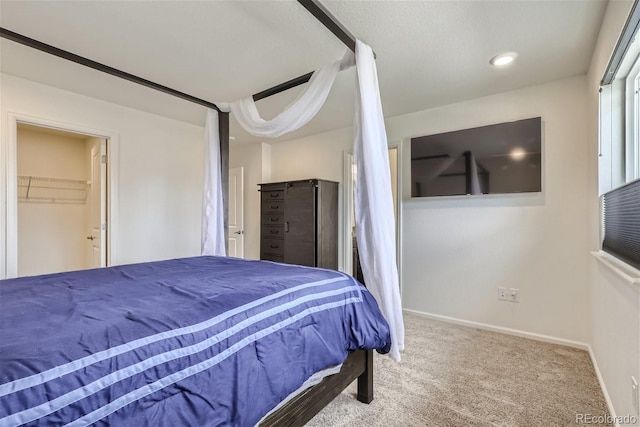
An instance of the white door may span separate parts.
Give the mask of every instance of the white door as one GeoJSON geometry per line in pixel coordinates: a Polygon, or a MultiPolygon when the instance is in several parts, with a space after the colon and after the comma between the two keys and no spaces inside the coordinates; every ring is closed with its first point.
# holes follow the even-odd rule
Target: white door
{"type": "Polygon", "coordinates": [[[243,200],[243,167],[237,168],[230,168],[229,173],[228,204],[229,202],[228,219],[228,256],[242,258],[244,257],[244,223],[243,200]]]}
{"type": "Polygon", "coordinates": [[[106,267],[106,214],[106,148],[106,140],[102,139],[96,142],[91,149],[91,177],[88,198],[89,230],[87,237],[90,254],[88,260],[88,268],[106,267]]]}
{"type": "MultiPolygon", "coordinates": [[[[353,237],[355,234],[354,188],[356,179],[357,171],[356,165],[352,154],[345,152],[343,157],[344,191],[344,218],[350,218],[345,226],[344,241],[344,259],[343,257],[344,272],[352,275],[353,267],[353,237]]],[[[390,169],[390,173],[396,230],[396,245],[397,259],[398,267],[400,264],[399,220],[398,201],[398,147],[393,147],[388,150],[390,169]]]]}

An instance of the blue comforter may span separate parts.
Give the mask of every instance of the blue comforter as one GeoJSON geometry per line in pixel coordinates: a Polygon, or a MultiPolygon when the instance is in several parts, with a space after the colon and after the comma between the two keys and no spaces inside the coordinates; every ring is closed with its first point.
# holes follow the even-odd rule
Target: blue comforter
{"type": "Polygon", "coordinates": [[[370,293],[351,277],[335,271],[232,258],[198,257],[0,281],[0,427],[22,425],[85,425],[93,423],[117,426],[186,426],[253,425],[317,371],[340,364],[353,349],[375,349],[387,353],[390,345],[389,329],[370,293]]]}

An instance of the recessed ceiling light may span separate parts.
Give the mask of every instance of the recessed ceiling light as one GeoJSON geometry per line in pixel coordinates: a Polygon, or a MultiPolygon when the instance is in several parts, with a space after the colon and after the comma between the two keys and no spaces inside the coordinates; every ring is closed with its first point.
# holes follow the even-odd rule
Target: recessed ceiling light
{"type": "Polygon", "coordinates": [[[510,64],[514,61],[517,56],[517,52],[507,52],[494,56],[490,61],[491,64],[497,67],[503,67],[510,64]]]}

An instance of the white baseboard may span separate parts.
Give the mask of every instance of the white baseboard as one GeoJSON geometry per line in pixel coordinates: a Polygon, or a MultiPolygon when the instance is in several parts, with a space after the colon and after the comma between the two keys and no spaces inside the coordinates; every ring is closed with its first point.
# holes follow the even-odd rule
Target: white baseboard
{"type": "Polygon", "coordinates": [[[475,328],[497,332],[531,339],[539,341],[562,345],[580,349],[588,351],[590,348],[588,344],[580,342],[539,334],[508,328],[488,324],[445,316],[408,309],[403,309],[404,312],[409,313],[428,318],[475,328]]]}
{"type": "MultiPolygon", "coordinates": [[[[550,343],[562,345],[580,349],[587,351],[590,357],[600,386],[610,414],[616,421],[616,415],[604,381],[599,369],[595,355],[590,345],[585,343],[539,334],[533,333],[492,325],[429,313],[408,309],[403,309],[403,312],[410,313],[418,316],[460,325],[512,335],[550,343]]],[[[619,423],[615,422],[615,426],[620,427],[619,423]]]]}
{"type": "Polygon", "coordinates": [[[589,344],[588,350],[593,366],[604,397],[608,409],[610,414],[615,421],[614,426],[616,427],[621,427],[617,419],[615,411],[605,383],[600,371],[595,355],[590,345],[589,344]]]}

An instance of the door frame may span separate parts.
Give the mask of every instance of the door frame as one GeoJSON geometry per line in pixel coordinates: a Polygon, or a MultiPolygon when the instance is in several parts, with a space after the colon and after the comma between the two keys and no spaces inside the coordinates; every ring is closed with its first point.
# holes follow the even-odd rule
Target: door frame
{"type": "MultiPolygon", "coordinates": [[[[230,175],[232,170],[239,170],[240,174],[240,181],[239,188],[242,193],[239,199],[236,191],[236,209],[240,204],[241,215],[239,228],[240,234],[242,241],[242,253],[240,257],[244,259],[245,257],[244,253],[245,239],[244,240],[245,235],[244,231],[245,229],[244,200],[244,167],[242,166],[237,167],[229,168],[229,173],[230,175]]],[[[229,190],[231,187],[229,183],[229,190]]],[[[229,256],[228,252],[226,256],[229,256]]],[[[229,236],[226,238],[229,239],[229,236]]]]}
{"type": "Polygon", "coordinates": [[[117,189],[119,143],[117,132],[110,130],[100,130],[77,124],[65,123],[43,118],[12,112],[8,112],[8,134],[5,140],[4,155],[5,182],[4,189],[5,197],[0,203],[4,203],[3,221],[0,221],[0,233],[4,229],[4,244],[0,246],[0,279],[17,277],[18,265],[17,251],[18,247],[18,209],[17,186],[17,129],[18,123],[22,123],[76,133],[105,139],[107,150],[106,196],[107,209],[106,214],[107,229],[106,234],[106,266],[113,265],[117,252],[116,231],[117,223],[116,218],[118,194],[117,189]]]}
{"type": "Polygon", "coordinates": [[[353,268],[353,250],[352,235],[351,220],[354,210],[354,184],[352,172],[353,170],[353,153],[344,150],[343,155],[343,211],[343,237],[343,273],[352,274],[353,268]]]}
{"type": "MultiPolygon", "coordinates": [[[[353,153],[347,151],[343,151],[343,187],[344,189],[343,206],[343,271],[350,275],[353,268],[352,255],[353,248],[350,223],[354,210],[354,199],[348,195],[353,195],[354,187],[352,172],[353,153]]],[[[396,213],[397,217],[396,226],[396,259],[400,292],[402,295],[402,221],[403,199],[403,179],[402,166],[403,162],[402,141],[393,141],[388,144],[388,150],[397,149],[396,168],[397,178],[396,187],[396,213]]]]}
{"type": "Polygon", "coordinates": [[[103,165],[102,158],[107,152],[107,138],[93,138],[99,142],[91,147],[89,151],[90,175],[91,187],[89,191],[89,205],[85,204],[86,222],[88,226],[85,231],[92,237],[90,245],[91,249],[88,254],[85,252],[88,257],[84,268],[97,268],[107,266],[107,253],[108,247],[107,230],[102,225],[107,224],[106,211],[108,209],[107,198],[106,174],[108,169],[108,162],[103,165]],[[94,227],[95,223],[93,221],[94,196],[98,196],[101,213],[97,230],[94,227]],[[98,231],[100,242],[100,260],[98,265],[94,261],[94,231],[98,231]],[[94,165],[94,159],[97,154],[99,162],[97,169],[98,180],[96,179],[94,165]],[[96,195],[94,191],[96,187],[93,185],[97,182],[100,182],[99,194],[96,195]],[[106,205],[107,209],[103,209],[106,205]]]}

